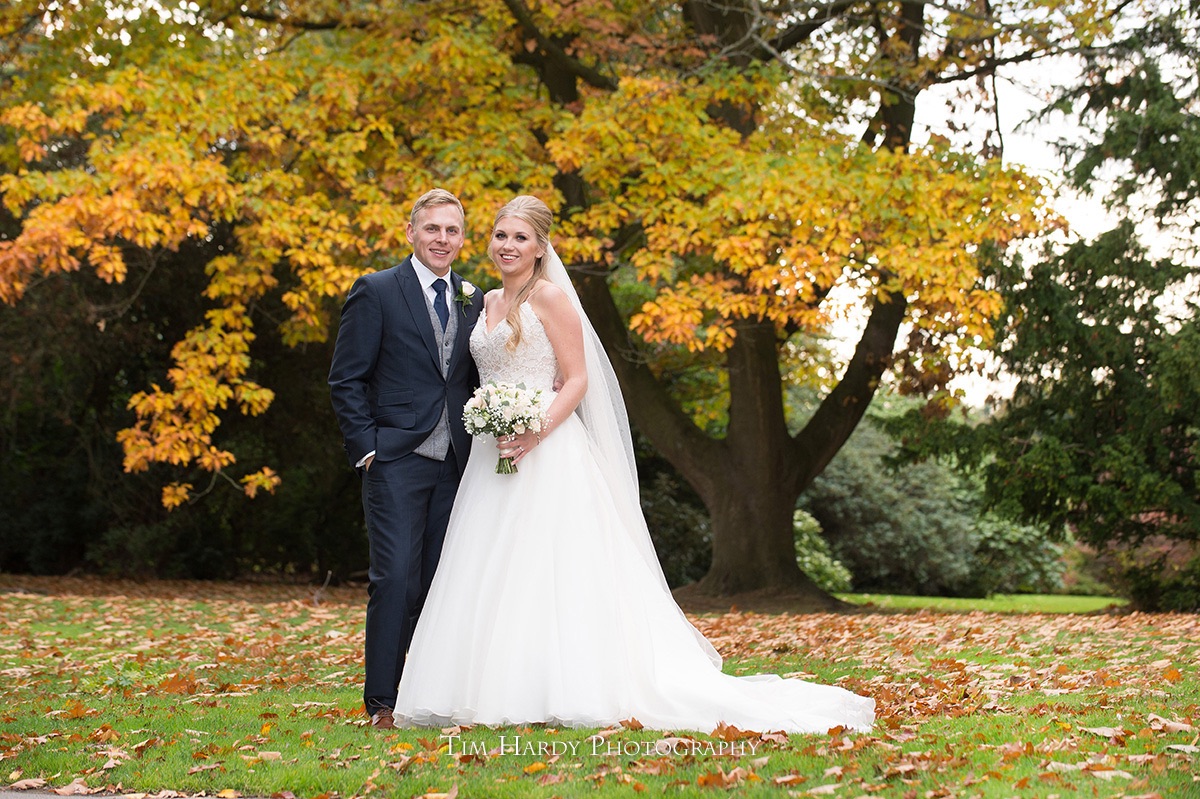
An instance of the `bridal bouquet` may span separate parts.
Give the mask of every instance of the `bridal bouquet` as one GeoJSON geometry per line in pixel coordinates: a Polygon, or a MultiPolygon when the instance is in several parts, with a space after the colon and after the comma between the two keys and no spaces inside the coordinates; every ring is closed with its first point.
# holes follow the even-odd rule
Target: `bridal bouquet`
{"type": "MultiPolygon", "coordinates": [[[[478,388],[465,404],[463,418],[466,430],[472,435],[490,434],[499,437],[523,433],[527,431],[540,432],[548,403],[543,391],[527,389],[523,383],[514,384],[499,382],[492,382],[478,388]]],[[[518,471],[512,458],[501,456],[496,468],[496,474],[512,474],[518,471]]]]}

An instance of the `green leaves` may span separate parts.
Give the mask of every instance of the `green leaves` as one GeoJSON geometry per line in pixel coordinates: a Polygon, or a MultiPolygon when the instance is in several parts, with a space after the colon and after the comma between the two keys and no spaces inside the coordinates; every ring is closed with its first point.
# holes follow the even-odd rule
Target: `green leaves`
{"type": "Polygon", "coordinates": [[[1059,106],[1076,106],[1093,133],[1088,143],[1061,142],[1058,146],[1071,165],[1068,175],[1075,186],[1087,192],[1102,175],[1114,174],[1115,192],[1105,200],[1119,207],[1130,208],[1146,204],[1160,223],[1177,222],[1194,230],[1197,223],[1194,214],[1200,190],[1196,166],[1200,161],[1200,86],[1195,79],[1200,56],[1195,8],[1174,0],[1158,4],[1141,24],[1134,27],[1111,47],[1087,53],[1085,74],[1079,84],[1063,91],[1059,106]],[[1116,163],[1120,170],[1105,169],[1116,163]]]}
{"type": "Polygon", "coordinates": [[[1176,299],[1174,314],[1163,306],[1165,299],[1193,279],[1193,270],[1172,263],[1150,261],[1134,238],[1133,225],[1124,224],[1088,243],[1080,242],[1027,271],[1018,263],[998,273],[1009,311],[995,349],[1006,370],[1020,379],[1011,401],[979,427],[910,416],[909,445],[915,450],[953,452],[960,463],[983,473],[991,504],[1005,512],[1052,527],[1069,525],[1081,539],[1099,545],[1109,542],[1136,543],[1154,535],[1193,540],[1200,538],[1200,463],[1200,387],[1194,377],[1200,367],[1196,346],[1198,306],[1194,299],[1176,299]]]}

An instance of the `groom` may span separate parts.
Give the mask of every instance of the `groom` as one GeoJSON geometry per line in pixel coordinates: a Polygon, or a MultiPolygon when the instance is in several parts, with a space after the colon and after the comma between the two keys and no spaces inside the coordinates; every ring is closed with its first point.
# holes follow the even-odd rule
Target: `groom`
{"type": "Polygon", "coordinates": [[[392,712],[407,650],[439,558],[451,508],[471,445],[462,420],[463,405],[478,384],[478,373],[468,351],[468,340],[483,305],[482,295],[450,270],[464,242],[464,210],[456,196],[436,188],[416,200],[406,232],[414,254],[390,269],[361,276],[354,284],[344,305],[329,377],[332,402],[350,462],[359,472],[369,541],[369,597],[366,616],[364,704],[373,727],[393,728],[392,712]]]}

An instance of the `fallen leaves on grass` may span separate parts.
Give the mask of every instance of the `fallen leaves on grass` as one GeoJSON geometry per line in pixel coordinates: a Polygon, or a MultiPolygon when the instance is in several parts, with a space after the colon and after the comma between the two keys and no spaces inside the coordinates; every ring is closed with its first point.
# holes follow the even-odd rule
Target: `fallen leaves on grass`
{"type": "MultiPolygon", "coordinates": [[[[692,620],[742,673],[773,671],[836,684],[877,700],[877,727],[867,735],[836,728],[821,736],[790,736],[721,725],[708,737],[668,734],[650,742],[636,718],[593,734],[582,748],[595,758],[581,771],[551,758],[516,763],[513,777],[546,787],[576,781],[625,784],[640,793],[653,777],[656,791],[672,786],[722,790],[758,781],[798,795],[876,795],[885,785],[910,786],[931,775],[950,775],[976,783],[1011,779],[1057,786],[1067,779],[1122,783],[1145,796],[1144,776],[1194,766],[1197,749],[1196,705],[1157,704],[1159,712],[1128,713],[1129,701],[1172,696],[1196,656],[1200,625],[1196,616],[1131,614],[1090,616],[922,612],[909,614],[803,615],[724,614],[692,620]],[[990,716],[1023,719],[1023,740],[973,740],[960,748],[924,731],[930,722],[990,716]],[[771,751],[822,759],[829,767],[805,774],[762,754],[771,751]],[[692,744],[700,741],[727,747],[717,754],[692,744]],[[743,760],[730,745],[754,744],[743,760]],[[872,766],[859,770],[856,758],[870,754],[872,766]]],[[[363,600],[314,604],[303,590],[203,584],[138,586],[42,580],[39,591],[0,594],[0,673],[23,695],[37,695],[46,685],[67,685],[34,707],[8,711],[0,720],[0,760],[15,762],[42,746],[78,747],[88,755],[87,771],[25,778],[18,768],[9,773],[10,789],[90,793],[89,776],[98,784],[147,753],[181,744],[195,761],[187,774],[211,779],[209,794],[237,796],[226,764],[275,768],[295,762],[276,736],[302,720],[293,743],[331,769],[351,769],[364,755],[321,747],[308,725],[366,725],[360,709],[327,702],[290,700],[254,717],[236,746],[207,744],[203,729],[164,737],[161,731],[132,731],[98,715],[106,694],[132,700],[168,698],[184,707],[223,709],[250,695],[320,687],[356,695],[361,677],[363,600]],[[22,726],[37,718],[35,732],[22,726]]],[[[446,754],[444,737],[431,735],[409,742],[385,741],[370,758],[387,776],[423,768],[508,769],[494,749],[446,754]]]]}
{"type": "Polygon", "coordinates": [[[20,791],[41,789],[46,786],[46,780],[39,778],[33,778],[29,779],[24,779],[14,782],[8,786],[10,790],[20,791]]]}
{"type": "Polygon", "coordinates": [[[702,787],[732,788],[746,781],[759,781],[760,779],[752,772],[740,767],[736,767],[727,772],[722,769],[701,775],[697,780],[697,785],[702,787]]]}

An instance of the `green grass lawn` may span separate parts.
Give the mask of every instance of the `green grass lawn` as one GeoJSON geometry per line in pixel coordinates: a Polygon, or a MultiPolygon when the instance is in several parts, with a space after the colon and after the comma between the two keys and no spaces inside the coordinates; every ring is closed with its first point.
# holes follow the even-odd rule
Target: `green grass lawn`
{"type": "Polygon", "coordinates": [[[1127,600],[1111,597],[1019,594],[995,595],[985,598],[958,598],[871,594],[846,594],[837,594],[840,599],[856,604],[887,610],[891,609],[904,610],[972,611],[1030,613],[1087,613],[1121,607],[1127,604],[1127,600]]]}
{"type": "Polygon", "coordinates": [[[1081,614],[1039,604],[1038,614],[987,605],[906,611],[872,598],[880,613],[773,615],[734,613],[695,619],[723,654],[730,674],[776,672],[836,684],[876,698],[879,722],[870,734],[785,735],[724,731],[721,735],[629,729],[573,730],[547,727],[382,731],[370,730],[360,709],[363,597],[359,591],[327,591],[318,605],[308,589],[166,583],[144,586],[51,580],[34,586],[23,593],[0,593],[0,786],[220,796],[397,797],[456,794],[463,797],[705,795],[911,799],[946,797],[1200,797],[1197,762],[1200,625],[1195,615],[1081,614]]]}

